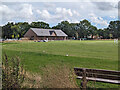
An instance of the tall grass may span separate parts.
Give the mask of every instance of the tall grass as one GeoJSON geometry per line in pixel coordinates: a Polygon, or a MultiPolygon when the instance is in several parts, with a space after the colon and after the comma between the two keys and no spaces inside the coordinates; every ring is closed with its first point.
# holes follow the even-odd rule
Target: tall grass
{"type": "Polygon", "coordinates": [[[5,54],[3,57],[2,68],[2,88],[19,88],[23,87],[21,86],[24,80],[24,71],[22,66],[20,66],[20,59],[18,57],[10,58],[12,59],[8,58],[9,57],[5,54]]]}
{"type": "Polygon", "coordinates": [[[39,70],[41,70],[44,72],[41,74],[35,73],[33,74],[29,72],[28,71],[26,75],[25,82],[23,84],[24,87],[29,88],[45,88],[43,89],[48,88],[77,88],[79,87],[77,83],[76,84],[76,79],[74,75],[73,70],[69,69],[68,67],[64,65],[60,67],[60,66],[55,67],[54,65],[52,66],[47,65],[43,68],[39,70]]]}
{"type": "Polygon", "coordinates": [[[42,83],[44,88],[78,88],[75,77],[74,72],[73,70],[64,65],[62,66],[55,66],[57,67],[51,66],[46,66],[43,68],[44,72],[43,76],[42,77],[42,83]]]}

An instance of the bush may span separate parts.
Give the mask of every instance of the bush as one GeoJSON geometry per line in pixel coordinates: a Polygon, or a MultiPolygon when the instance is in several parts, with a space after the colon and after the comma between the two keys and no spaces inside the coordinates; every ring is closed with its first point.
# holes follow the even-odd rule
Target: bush
{"type": "Polygon", "coordinates": [[[23,66],[20,66],[20,59],[17,57],[11,58],[13,59],[8,59],[8,56],[5,54],[3,57],[3,58],[2,62],[3,60],[2,65],[2,88],[21,88],[22,87],[21,84],[23,83],[24,79],[24,73],[23,66]]]}

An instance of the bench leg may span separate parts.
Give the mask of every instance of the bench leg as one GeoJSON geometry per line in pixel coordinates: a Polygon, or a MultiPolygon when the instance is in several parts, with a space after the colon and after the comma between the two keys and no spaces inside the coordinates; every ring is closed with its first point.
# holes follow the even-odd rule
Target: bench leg
{"type": "Polygon", "coordinates": [[[83,69],[83,74],[82,83],[81,84],[82,88],[86,88],[87,86],[87,82],[86,75],[86,71],[87,70],[83,69]]]}
{"type": "Polygon", "coordinates": [[[87,81],[82,81],[81,84],[82,88],[86,88],[87,86],[87,81]]]}

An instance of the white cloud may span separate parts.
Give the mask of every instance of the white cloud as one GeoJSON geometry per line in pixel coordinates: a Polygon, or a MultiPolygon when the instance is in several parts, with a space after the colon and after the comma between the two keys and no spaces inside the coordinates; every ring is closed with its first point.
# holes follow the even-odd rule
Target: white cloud
{"type": "Polygon", "coordinates": [[[42,12],[42,16],[48,18],[50,18],[50,15],[48,11],[47,10],[43,10],[42,12]]]}
{"type": "Polygon", "coordinates": [[[18,12],[18,19],[19,17],[22,18],[27,19],[31,19],[33,15],[33,13],[32,8],[33,8],[31,4],[22,4],[19,6],[21,10],[19,11],[18,12]]]}
{"type": "Polygon", "coordinates": [[[90,1],[95,2],[118,2],[120,0],[18,0],[20,1],[16,0],[5,0],[1,2],[92,2],[90,1]]]}
{"type": "Polygon", "coordinates": [[[93,13],[89,14],[91,22],[97,24],[95,25],[108,26],[108,23],[106,19],[105,21],[102,17],[98,17],[94,14],[93,13]]]}
{"type": "Polygon", "coordinates": [[[57,9],[56,7],[56,13],[58,14],[70,16],[73,16],[73,14],[71,10],[71,9],[62,8],[58,7],[57,9]]]}
{"type": "Polygon", "coordinates": [[[56,12],[59,13],[63,12],[62,11],[62,8],[56,8],[56,12]]]}
{"type": "Polygon", "coordinates": [[[52,22],[56,20],[59,20],[61,17],[61,15],[57,14],[53,14],[55,15],[51,14],[48,10],[36,10],[36,13],[37,11],[39,21],[52,22]]]}
{"type": "Polygon", "coordinates": [[[29,15],[33,15],[32,9],[32,5],[30,4],[23,4],[21,5],[22,9],[21,12],[31,14],[29,15]]]}
{"type": "Polygon", "coordinates": [[[51,12],[48,10],[36,10],[36,11],[39,15],[38,14],[39,18],[38,16],[39,20],[41,20],[51,23],[56,23],[56,24],[61,21],[66,20],[72,22],[78,22],[78,20],[74,18],[77,18],[74,16],[80,16],[80,15],[76,10],[66,9],[68,8],[55,7],[57,8],[53,9],[53,12],[51,12]]]}
{"type": "Polygon", "coordinates": [[[80,14],[75,10],[73,10],[73,13],[78,16],[80,16],[80,14]]]}
{"type": "Polygon", "coordinates": [[[13,14],[15,14],[15,11],[9,8],[8,6],[4,5],[0,5],[0,12],[2,15],[2,19],[5,20],[3,19],[9,20],[14,17],[13,14]]]}
{"type": "Polygon", "coordinates": [[[74,20],[70,20],[70,23],[79,23],[80,21],[76,19],[74,20]]]}
{"type": "Polygon", "coordinates": [[[20,4],[16,7],[18,8],[12,8],[14,7],[10,8],[9,6],[5,5],[0,5],[0,12],[2,15],[2,23],[5,23],[9,21],[17,21],[15,20],[20,21],[28,21],[29,22],[33,20],[34,19],[33,14],[33,8],[31,4],[20,4]]]}
{"type": "Polygon", "coordinates": [[[113,16],[111,16],[109,17],[115,19],[117,17],[113,16]]]}
{"type": "Polygon", "coordinates": [[[43,11],[37,10],[36,11],[40,16],[40,17],[44,19],[48,19],[52,17],[51,16],[50,13],[46,10],[41,10],[43,11]]]}
{"type": "Polygon", "coordinates": [[[78,11],[70,9],[69,7],[69,9],[65,8],[63,8],[57,7],[55,11],[55,17],[56,17],[60,19],[74,21],[79,21],[74,18],[76,18],[81,15],[80,14],[78,11]]]}
{"type": "MultiPolygon", "coordinates": [[[[9,21],[26,21],[30,22],[35,21],[44,21],[49,23],[50,24],[54,25],[61,21],[62,20],[67,20],[71,22],[79,22],[81,20],[85,19],[89,20],[88,19],[94,23],[95,23],[99,26],[101,25],[103,27],[107,26],[107,22],[109,22],[109,20],[113,20],[117,19],[114,17],[118,17],[118,9],[116,8],[117,4],[116,2],[106,3],[106,5],[111,6],[115,7],[114,10],[109,9],[108,11],[107,9],[109,8],[106,6],[104,7],[103,8],[101,2],[99,8],[97,8],[98,6],[94,5],[97,3],[94,3],[90,0],[88,1],[90,2],[81,2],[83,1],[77,2],[71,2],[65,3],[61,2],[57,3],[53,2],[43,2],[31,3],[33,2],[25,3],[8,3],[4,3],[4,5],[0,5],[0,13],[2,13],[3,19],[3,23],[5,23],[9,21]],[[107,20],[104,20],[102,17],[107,17],[107,20]],[[88,15],[89,13],[93,13],[93,15],[88,15]],[[106,11],[104,11],[104,9],[105,7],[106,11]],[[102,8],[101,10],[101,6],[102,7],[102,8]]],[[[98,5],[99,5],[99,3],[97,4],[98,5]]]]}

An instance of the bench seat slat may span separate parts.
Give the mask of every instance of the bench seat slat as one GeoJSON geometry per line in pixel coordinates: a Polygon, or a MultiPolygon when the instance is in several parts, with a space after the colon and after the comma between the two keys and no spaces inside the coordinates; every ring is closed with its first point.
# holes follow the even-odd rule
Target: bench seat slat
{"type": "MultiPolygon", "coordinates": [[[[87,80],[92,81],[102,82],[115,84],[120,84],[120,81],[118,80],[112,80],[106,79],[98,78],[86,77],[87,80]]],[[[78,76],[77,79],[82,79],[82,76],[78,76]]]]}
{"type": "MultiPolygon", "coordinates": [[[[90,73],[88,72],[93,73],[106,74],[116,75],[120,75],[120,71],[116,71],[108,70],[96,69],[90,69],[84,68],[86,71],[86,72],[90,73]]],[[[74,70],[77,71],[81,71],[82,73],[83,69],[83,68],[79,68],[75,67],[74,70]]]]}
{"type": "MultiPolygon", "coordinates": [[[[107,79],[116,80],[120,80],[120,76],[116,75],[106,74],[92,73],[88,73],[87,71],[86,76],[87,77],[91,77],[100,78],[107,79]]],[[[78,76],[82,76],[82,72],[76,72],[74,73],[78,76]]]]}

